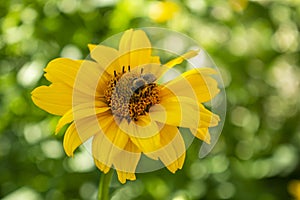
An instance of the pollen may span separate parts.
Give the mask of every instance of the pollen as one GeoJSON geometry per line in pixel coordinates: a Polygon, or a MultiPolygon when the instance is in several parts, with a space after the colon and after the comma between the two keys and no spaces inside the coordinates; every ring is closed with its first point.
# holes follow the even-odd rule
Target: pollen
{"type": "Polygon", "coordinates": [[[124,66],[122,70],[123,71],[119,72],[114,71],[112,78],[108,81],[106,90],[104,95],[107,103],[111,108],[113,115],[125,119],[129,122],[132,120],[136,121],[138,120],[138,116],[145,115],[149,112],[150,107],[154,105],[159,103],[159,90],[158,85],[154,82],[156,78],[153,74],[149,73],[143,73],[143,68],[139,71],[131,71],[129,66],[126,71],[124,66]]]}

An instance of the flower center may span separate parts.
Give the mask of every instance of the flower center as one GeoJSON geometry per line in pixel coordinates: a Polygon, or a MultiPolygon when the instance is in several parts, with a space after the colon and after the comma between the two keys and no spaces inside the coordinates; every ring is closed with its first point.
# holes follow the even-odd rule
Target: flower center
{"type": "Polygon", "coordinates": [[[140,72],[134,71],[130,71],[130,67],[128,67],[128,72],[126,72],[124,66],[122,72],[118,72],[114,71],[114,75],[107,84],[107,88],[105,92],[105,98],[108,104],[111,108],[113,114],[116,116],[127,119],[128,122],[132,120],[137,121],[138,116],[144,115],[149,112],[150,107],[155,104],[159,104],[159,90],[158,85],[154,82],[157,78],[151,73],[143,73],[143,67],[140,72]]]}

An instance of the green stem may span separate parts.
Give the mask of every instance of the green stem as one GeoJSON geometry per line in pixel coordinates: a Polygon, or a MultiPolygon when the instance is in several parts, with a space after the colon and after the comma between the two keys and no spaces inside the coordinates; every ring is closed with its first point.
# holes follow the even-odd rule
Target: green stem
{"type": "Polygon", "coordinates": [[[109,200],[109,188],[111,180],[114,170],[113,169],[109,169],[111,170],[106,174],[102,173],[100,177],[98,192],[98,200],[109,200]]]}

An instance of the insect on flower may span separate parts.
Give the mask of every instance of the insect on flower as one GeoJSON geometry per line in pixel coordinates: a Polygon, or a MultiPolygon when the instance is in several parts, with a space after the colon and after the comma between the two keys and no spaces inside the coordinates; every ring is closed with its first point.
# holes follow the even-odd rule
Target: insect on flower
{"type": "Polygon", "coordinates": [[[178,127],[188,128],[193,135],[206,143],[210,143],[209,127],[217,126],[220,120],[218,115],[214,114],[202,105],[215,97],[219,93],[218,82],[211,76],[217,73],[213,68],[197,68],[187,71],[170,81],[163,83],[159,81],[172,67],[181,63],[185,60],[197,55],[198,51],[192,50],[181,56],[161,65],[159,56],[153,56],[150,40],[144,31],[130,29],[123,33],[117,49],[101,45],[89,45],[92,60],[75,60],[64,58],[53,59],[45,69],[45,77],[52,83],[48,86],[41,86],[32,91],[32,100],[40,108],[52,114],[61,116],[56,128],[56,134],[64,126],[70,123],[64,136],[64,148],[67,155],[72,157],[75,150],[82,144],[90,139],[92,143],[91,151],[96,165],[102,172],[107,173],[111,168],[115,168],[120,182],[124,183],[128,180],[136,180],[135,172],[142,155],[154,160],[160,160],[173,174],[184,165],[186,147],[178,127]]]}

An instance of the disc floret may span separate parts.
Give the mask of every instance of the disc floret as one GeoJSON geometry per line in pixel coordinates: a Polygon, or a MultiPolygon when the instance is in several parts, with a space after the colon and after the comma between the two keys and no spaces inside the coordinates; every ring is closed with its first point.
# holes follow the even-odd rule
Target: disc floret
{"type": "Polygon", "coordinates": [[[159,89],[157,83],[155,83],[156,78],[154,74],[150,73],[143,73],[143,68],[139,71],[130,71],[130,66],[128,66],[127,71],[123,68],[121,72],[114,71],[114,74],[107,84],[107,88],[105,91],[105,97],[107,104],[111,107],[112,113],[116,116],[120,118],[125,118],[129,123],[131,120],[138,121],[138,116],[145,115],[148,113],[151,106],[159,103],[159,89]]]}

